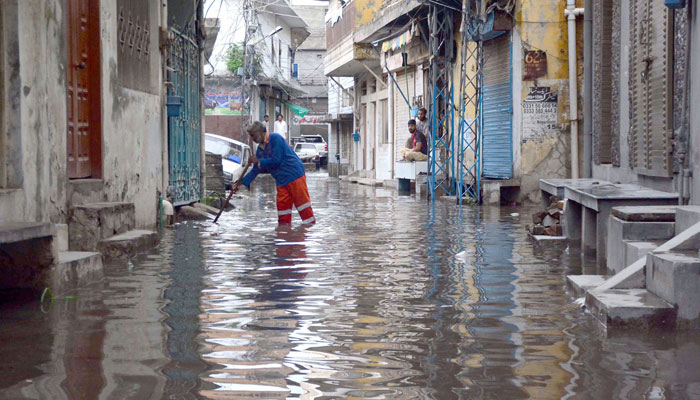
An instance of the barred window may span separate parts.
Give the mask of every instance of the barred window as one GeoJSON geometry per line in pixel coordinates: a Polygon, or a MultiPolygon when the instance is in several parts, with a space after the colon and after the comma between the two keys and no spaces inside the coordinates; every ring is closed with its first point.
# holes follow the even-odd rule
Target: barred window
{"type": "Polygon", "coordinates": [[[151,28],[149,23],[150,19],[150,2],[141,0],[118,0],[117,4],[118,20],[117,34],[118,42],[118,74],[120,83],[126,87],[137,90],[143,90],[150,87],[151,68],[151,28]]]}

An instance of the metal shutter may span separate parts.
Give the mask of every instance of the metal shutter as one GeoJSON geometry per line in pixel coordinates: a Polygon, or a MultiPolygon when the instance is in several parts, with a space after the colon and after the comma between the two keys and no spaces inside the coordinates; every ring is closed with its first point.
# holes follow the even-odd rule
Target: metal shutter
{"type": "Polygon", "coordinates": [[[512,146],[512,71],[510,35],[506,36],[484,43],[484,59],[483,114],[483,150],[482,154],[483,176],[487,178],[510,179],[513,171],[512,146]]]}
{"type": "Polygon", "coordinates": [[[672,171],[671,143],[672,135],[672,72],[673,30],[672,15],[662,2],[651,0],[638,0],[631,3],[630,94],[630,160],[632,168],[638,173],[646,175],[669,177],[672,171]]]}

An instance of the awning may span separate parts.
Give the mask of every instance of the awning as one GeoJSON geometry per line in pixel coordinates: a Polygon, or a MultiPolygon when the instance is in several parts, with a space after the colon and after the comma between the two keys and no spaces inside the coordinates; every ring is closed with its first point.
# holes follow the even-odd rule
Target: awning
{"type": "Polygon", "coordinates": [[[300,106],[288,103],[285,103],[286,107],[293,111],[293,112],[301,117],[304,117],[309,111],[309,109],[304,108],[300,106]]]}
{"type": "Polygon", "coordinates": [[[411,26],[407,31],[392,39],[387,40],[382,43],[382,51],[387,52],[390,50],[396,50],[411,42],[413,35],[413,29],[411,26]]]}

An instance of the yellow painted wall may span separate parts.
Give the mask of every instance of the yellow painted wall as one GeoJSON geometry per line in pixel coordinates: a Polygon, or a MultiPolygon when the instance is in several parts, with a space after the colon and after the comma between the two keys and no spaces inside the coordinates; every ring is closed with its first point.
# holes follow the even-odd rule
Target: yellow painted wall
{"type": "MultiPolygon", "coordinates": [[[[534,80],[522,81],[521,100],[525,99],[533,86],[548,87],[558,95],[558,108],[557,129],[547,131],[539,137],[522,140],[520,144],[520,165],[515,166],[516,173],[521,179],[521,193],[534,199],[539,193],[538,180],[542,178],[564,178],[570,176],[570,138],[568,44],[568,24],[564,11],[566,7],[566,0],[521,0],[516,3],[515,16],[515,28],[522,40],[522,48],[513,50],[513,57],[523,58],[527,50],[543,50],[547,56],[547,72],[545,76],[534,80]]],[[[579,87],[579,111],[582,107],[583,45],[583,17],[577,17],[577,48],[579,87]]],[[[522,125],[513,127],[521,130],[532,116],[522,113],[522,125]]],[[[521,71],[514,71],[514,79],[523,76],[521,71]]],[[[577,0],[577,7],[583,7],[583,0],[577,0]]],[[[579,149],[583,147],[579,132],[579,149]]],[[[513,107],[523,107],[521,102],[513,107]]]]}
{"type": "Polygon", "coordinates": [[[354,0],[355,4],[355,23],[357,27],[360,27],[370,23],[382,15],[381,10],[384,4],[383,0],[354,0]]]}
{"type": "MultiPolygon", "coordinates": [[[[543,50],[547,55],[547,70],[546,75],[535,80],[523,81],[523,70],[513,70],[514,89],[518,82],[521,87],[520,100],[515,95],[513,100],[514,114],[520,114],[520,120],[514,117],[513,136],[515,141],[522,136],[524,122],[533,123],[532,115],[524,115],[522,101],[527,97],[531,87],[549,87],[558,96],[556,129],[543,130],[543,135],[512,143],[517,148],[514,160],[514,178],[521,178],[521,194],[528,196],[534,201],[539,194],[538,183],[539,178],[561,178],[569,176],[570,160],[569,76],[568,67],[568,26],[564,11],[566,7],[566,0],[517,0],[514,12],[514,36],[520,38],[522,46],[513,45],[513,66],[524,64],[525,50],[543,50]]],[[[582,110],[583,54],[583,17],[577,17],[577,47],[579,87],[579,116],[582,110]]],[[[461,71],[460,64],[461,44],[458,32],[456,35],[458,54],[454,67],[453,81],[456,95],[459,89],[461,71]]],[[[467,118],[473,118],[475,110],[470,108],[466,112],[467,118]]],[[[475,65],[467,65],[468,74],[475,71],[475,65]]],[[[579,148],[582,152],[582,136],[579,132],[579,148]]],[[[583,0],[577,0],[577,7],[583,7],[583,0]]],[[[474,93],[468,90],[467,95],[474,93]]],[[[459,102],[457,95],[455,101],[459,102]]]]}

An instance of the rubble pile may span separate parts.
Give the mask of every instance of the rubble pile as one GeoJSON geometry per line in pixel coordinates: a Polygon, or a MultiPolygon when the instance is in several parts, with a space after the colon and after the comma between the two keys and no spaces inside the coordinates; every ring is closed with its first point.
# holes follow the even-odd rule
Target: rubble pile
{"type": "Polygon", "coordinates": [[[534,225],[531,227],[528,226],[528,230],[532,235],[543,236],[562,236],[562,228],[560,220],[563,212],[564,201],[563,201],[556,196],[550,196],[549,199],[550,203],[546,210],[536,213],[532,215],[534,225]]]}

